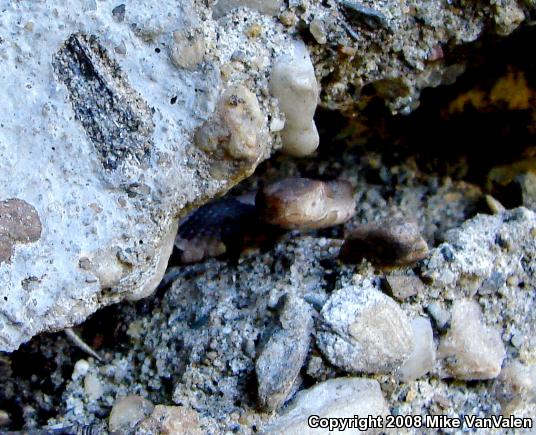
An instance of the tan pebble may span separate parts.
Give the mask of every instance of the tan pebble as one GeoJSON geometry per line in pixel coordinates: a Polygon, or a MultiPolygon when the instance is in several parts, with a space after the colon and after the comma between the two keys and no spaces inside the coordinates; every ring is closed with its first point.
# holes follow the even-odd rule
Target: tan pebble
{"type": "Polygon", "coordinates": [[[506,210],[505,208],[500,202],[490,195],[485,195],[486,202],[490,210],[493,214],[499,214],[505,211],[506,210]]]}
{"type": "Polygon", "coordinates": [[[113,406],[109,418],[108,424],[110,432],[114,432],[122,429],[126,430],[131,429],[153,411],[154,407],[150,401],[140,396],[134,395],[130,395],[125,397],[118,399],[113,406]]]}
{"type": "Polygon", "coordinates": [[[247,29],[246,34],[249,38],[256,38],[260,36],[262,32],[262,27],[261,25],[256,23],[252,25],[247,29]]]}
{"type": "Polygon", "coordinates": [[[193,28],[187,28],[173,32],[171,50],[170,56],[173,64],[179,68],[182,68],[190,70],[194,69],[203,62],[205,54],[205,45],[204,36],[201,29],[193,28]]]}
{"type": "Polygon", "coordinates": [[[318,19],[313,19],[315,20],[312,20],[309,26],[309,30],[311,34],[317,42],[317,43],[321,44],[325,44],[327,41],[326,31],[325,26],[323,21],[318,19]]]}
{"type": "Polygon", "coordinates": [[[417,396],[417,392],[412,388],[410,388],[407,393],[405,399],[406,402],[411,403],[417,396]]]}
{"type": "Polygon", "coordinates": [[[9,415],[6,411],[2,410],[0,410],[0,427],[8,425],[10,422],[11,421],[9,415]]]}
{"type": "Polygon", "coordinates": [[[400,301],[403,301],[424,291],[424,285],[420,279],[420,278],[414,275],[406,276],[400,276],[395,275],[391,276],[387,276],[386,280],[389,292],[392,297],[400,301]]]}
{"type": "Polygon", "coordinates": [[[295,14],[291,11],[290,10],[286,10],[280,14],[279,19],[283,25],[287,26],[288,27],[294,26],[297,22],[297,18],[295,14]]]}
{"type": "Polygon", "coordinates": [[[326,182],[304,178],[288,178],[265,187],[259,191],[256,200],[256,204],[262,217],[266,222],[287,229],[314,229],[323,228],[343,223],[350,219],[355,214],[355,205],[352,186],[346,181],[340,180],[326,182]]]}
{"type": "Polygon", "coordinates": [[[151,433],[163,435],[204,435],[200,426],[199,421],[198,413],[193,409],[181,406],[172,406],[156,405],[151,415],[147,418],[139,425],[138,432],[143,433],[151,433]]]}

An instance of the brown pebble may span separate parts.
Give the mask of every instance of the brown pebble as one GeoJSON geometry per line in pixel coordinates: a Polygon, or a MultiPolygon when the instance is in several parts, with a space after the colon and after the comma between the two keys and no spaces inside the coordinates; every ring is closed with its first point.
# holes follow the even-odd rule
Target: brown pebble
{"type": "Polygon", "coordinates": [[[399,301],[403,301],[424,291],[424,286],[421,280],[417,276],[413,275],[409,276],[404,276],[394,275],[392,276],[387,276],[386,279],[388,294],[399,301]]]}
{"type": "Polygon", "coordinates": [[[362,225],[355,229],[345,240],[341,249],[339,257],[343,262],[357,264],[365,258],[380,267],[392,267],[409,266],[425,258],[428,253],[428,247],[421,235],[418,226],[415,222],[399,218],[391,218],[386,220],[362,225]]]}
{"type": "Polygon", "coordinates": [[[28,243],[38,241],[41,235],[42,226],[36,209],[25,201],[17,198],[12,198],[0,202],[0,262],[9,261],[13,253],[13,245],[16,243],[28,243]]]}
{"type": "Polygon", "coordinates": [[[299,229],[303,230],[324,228],[335,225],[341,224],[349,220],[355,214],[355,205],[352,186],[347,181],[339,180],[326,182],[304,178],[295,177],[282,180],[265,187],[259,191],[256,200],[256,204],[263,221],[287,229],[299,229]]]}

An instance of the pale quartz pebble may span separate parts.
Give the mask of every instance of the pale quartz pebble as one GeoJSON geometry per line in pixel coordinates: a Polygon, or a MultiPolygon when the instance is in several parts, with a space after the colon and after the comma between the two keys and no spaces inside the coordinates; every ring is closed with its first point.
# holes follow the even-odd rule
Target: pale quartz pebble
{"type": "Polygon", "coordinates": [[[451,325],[446,336],[441,339],[439,350],[439,358],[445,359],[449,375],[457,379],[466,380],[482,380],[495,378],[499,375],[505,354],[505,349],[499,332],[486,326],[483,321],[480,305],[474,301],[466,299],[454,301],[451,316],[451,325]]]}
{"type": "Polygon", "coordinates": [[[90,373],[85,376],[84,381],[84,391],[89,401],[93,401],[99,399],[104,393],[104,387],[97,375],[93,373],[90,373]]]}
{"type": "Polygon", "coordinates": [[[369,280],[358,285],[345,287],[332,295],[321,310],[321,322],[317,332],[317,344],[321,351],[332,364],[351,373],[390,373],[395,371],[409,358],[414,346],[414,341],[411,324],[406,315],[395,301],[373,287],[369,280]]]}
{"type": "MultiPolygon", "coordinates": [[[[274,420],[272,424],[267,427],[264,433],[271,434],[299,435],[312,433],[311,427],[307,425],[309,417],[315,415],[325,418],[347,418],[352,419],[356,415],[363,417],[385,417],[389,412],[389,407],[376,380],[353,377],[341,377],[317,384],[309,389],[301,391],[283,413],[274,420]]],[[[369,429],[366,434],[378,434],[384,432],[380,429],[369,429]]],[[[332,433],[325,429],[316,429],[314,433],[325,434],[332,433]]],[[[350,434],[365,433],[354,429],[350,429],[343,432],[350,434]]]]}
{"type": "Polygon", "coordinates": [[[0,409],[0,427],[3,426],[5,426],[9,424],[11,420],[8,413],[5,411],[0,409]]]}
{"type": "Polygon", "coordinates": [[[318,229],[344,223],[355,214],[355,204],[352,186],[345,180],[336,180],[328,182],[297,177],[289,178],[276,182],[265,187],[257,195],[256,204],[260,214],[266,222],[288,229],[318,229]]]}
{"type": "Polygon", "coordinates": [[[327,41],[326,31],[325,26],[323,21],[318,19],[313,19],[309,25],[309,30],[311,34],[319,44],[325,44],[327,41]]]}
{"type": "Polygon", "coordinates": [[[121,398],[116,401],[113,406],[110,414],[108,423],[110,432],[114,432],[120,430],[126,430],[131,429],[153,411],[154,407],[150,401],[140,396],[134,395],[130,395],[121,398]]]}
{"type": "Polygon", "coordinates": [[[414,348],[408,359],[400,368],[398,372],[399,378],[405,382],[416,380],[432,370],[434,366],[436,358],[436,352],[431,323],[429,319],[424,317],[417,317],[411,321],[411,325],[414,339],[414,348]]]}
{"type": "Polygon", "coordinates": [[[271,76],[271,92],[279,100],[279,107],[286,117],[286,123],[281,135],[283,144],[282,151],[296,157],[306,156],[315,151],[319,143],[319,136],[313,119],[318,101],[319,89],[310,56],[303,42],[295,41],[291,53],[280,56],[274,64],[271,76]]]}
{"type": "Polygon", "coordinates": [[[81,359],[76,362],[74,366],[72,375],[72,379],[75,380],[84,376],[85,376],[88,371],[90,366],[88,362],[84,359],[81,359]]]}
{"type": "Polygon", "coordinates": [[[173,32],[172,37],[171,52],[170,54],[173,64],[180,68],[191,70],[195,69],[199,65],[203,62],[205,54],[205,43],[202,29],[191,27],[178,30],[173,32]]]}
{"type": "Polygon", "coordinates": [[[515,411],[519,407],[520,403],[527,402],[532,402],[536,400],[536,365],[531,365],[523,364],[516,360],[507,365],[501,372],[495,384],[495,392],[497,397],[501,404],[503,414],[508,415],[515,411]]]}
{"type": "Polygon", "coordinates": [[[196,133],[195,138],[197,145],[203,150],[214,155],[219,158],[231,158],[241,160],[256,161],[263,156],[264,145],[260,133],[264,125],[264,117],[261,111],[256,95],[242,85],[233,85],[226,90],[220,99],[215,113],[212,118],[205,122],[196,133]]]}
{"type": "Polygon", "coordinates": [[[141,422],[138,427],[136,433],[139,434],[179,435],[204,435],[200,426],[197,412],[193,409],[182,406],[172,406],[156,405],[151,415],[141,422]]]}

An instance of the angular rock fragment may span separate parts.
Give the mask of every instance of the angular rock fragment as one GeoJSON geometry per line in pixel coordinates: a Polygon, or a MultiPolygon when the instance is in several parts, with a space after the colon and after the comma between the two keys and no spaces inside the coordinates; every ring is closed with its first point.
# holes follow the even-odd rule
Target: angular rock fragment
{"type": "Polygon", "coordinates": [[[386,281],[388,289],[388,294],[397,300],[403,301],[424,291],[424,285],[418,276],[413,275],[391,275],[386,277],[386,281]]]}
{"type": "Polygon", "coordinates": [[[451,326],[446,336],[441,339],[439,350],[439,358],[445,359],[449,375],[457,379],[466,380],[478,380],[493,379],[499,375],[505,354],[505,349],[499,332],[486,326],[483,321],[480,307],[477,302],[470,300],[457,300],[452,307],[452,315],[451,326]]]}
{"type": "Polygon", "coordinates": [[[381,222],[365,224],[357,228],[347,236],[340,252],[340,260],[349,263],[358,263],[366,258],[376,265],[382,267],[392,267],[409,266],[425,258],[428,253],[428,247],[421,235],[417,223],[400,218],[392,218],[381,222]]]}
{"type": "MultiPolygon", "coordinates": [[[[389,412],[388,405],[382,394],[379,383],[371,379],[348,377],[329,380],[318,384],[311,388],[300,392],[288,408],[270,425],[266,429],[266,433],[297,435],[311,433],[312,428],[308,424],[311,416],[319,416],[323,418],[345,418],[352,419],[356,415],[363,417],[370,416],[374,418],[380,416],[385,417],[389,412]]],[[[382,428],[373,429],[364,432],[371,434],[378,434],[383,432],[382,428]]],[[[358,433],[357,427],[347,433],[358,433]]],[[[323,429],[318,429],[324,434],[323,429]]]]}
{"type": "Polygon", "coordinates": [[[179,68],[194,69],[203,62],[205,54],[205,43],[202,29],[195,27],[190,27],[175,31],[172,36],[171,57],[172,62],[179,68]]]}
{"type": "Polygon", "coordinates": [[[413,349],[414,343],[412,328],[409,320],[396,302],[373,287],[370,283],[366,281],[358,286],[349,286],[342,289],[333,294],[324,306],[321,313],[321,323],[317,332],[317,344],[322,352],[332,364],[351,373],[388,373],[394,371],[408,359],[413,349]]]}
{"type": "Polygon", "coordinates": [[[295,177],[282,180],[262,188],[256,196],[256,205],[263,220],[271,224],[287,229],[319,229],[343,223],[350,219],[355,214],[355,205],[352,186],[344,180],[337,180],[326,182],[304,178],[295,177]]]}
{"type": "Polygon", "coordinates": [[[418,317],[412,320],[411,324],[413,332],[414,342],[414,348],[408,359],[400,368],[397,373],[401,380],[408,382],[419,378],[432,370],[434,366],[436,357],[436,351],[431,324],[429,319],[422,317],[418,317]]]}
{"type": "Polygon", "coordinates": [[[308,352],[313,325],[312,310],[309,305],[300,298],[288,296],[279,318],[280,326],[276,328],[261,349],[255,365],[258,384],[258,396],[260,405],[269,412],[277,409],[284,404],[292,390],[294,384],[305,361],[308,352]]]}

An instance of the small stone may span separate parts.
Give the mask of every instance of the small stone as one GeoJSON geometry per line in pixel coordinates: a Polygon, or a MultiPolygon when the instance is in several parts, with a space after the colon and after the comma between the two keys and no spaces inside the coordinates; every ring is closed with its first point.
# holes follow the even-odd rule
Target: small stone
{"type": "Polygon", "coordinates": [[[264,124],[264,117],[261,111],[256,95],[242,85],[233,85],[227,89],[221,97],[216,111],[212,118],[204,123],[196,133],[195,138],[197,144],[203,151],[213,154],[217,159],[230,158],[255,162],[262,157],[265,147],[260,134],[264,124]]]}
{"type": "Polygon", "coordinates": [[[351,286],[343,288],[332,295],[323,308],[321,314],[321,322],[317,335],[317,344],[322,352],[332,364],[351,373],[390,373],[399,368],[409,357],[413,349],[413,334],[410,321],[395,301],[372,287],[371,283],[366,281],[359,286],[351,286]]]}
{"type": "Polygon", "coordinates": [[[205,54],[205,44],[202,29],[196,28],[186,28],[173,32],[171,48],[171,59],[173,64],[179,68],[193,70],[203,62],[205,54]]]}
{"type": "Polygon", "coordinates": [[[417,223],[400,218],[392,218],[381,222],[375,222],[359,226],[346,238],[340,252],[340,259],[345,262],[355,264],[359,263],[365,258],[369,260],[376,265],[382,267],[410,266],[428,256],[428,247],[421,235],[417,223]]]}
{"type": "Polygon", "coordinates": [[[132,429],[149,414],[153,411],[154,407],[150,401],[140,396],[134,395],[130,395],[116,400],[110,413],[108,424],[110,432],[113,432],[121,430],[127,432],[132,429]]]}
{"type": "Polygon", "coordinates": [[[502,370],[494,386],[496,396],[501,404],[503,414],[508,414],[510,409],[516,409],[521,402],[531,402],[536,400],[536,365],[526,365],[516,360],[512,362],[502,370]]]}
{"type": "Polygon", "coordinates": [[[506,210],[505,208],[500,202],[490,195],[486,195],[485,197],[488,207],[492,213],[493,214],[499,214],[506,210]]]}
{"type": "Polygon", "coordinates": [[[308,304],[300,298],[288,295],[279,318],[280,326],[271,335],[265,344],[256,352],[259,356],[255,365],[258,383],[258,395],[260,406],[269,411],[275,410],[282,406],[289,397],[301,369],[305,361],[308,352],[313,325],[312,310],[308,304]]]}
{"type": "MultiPolygon", "coordinates": [[[[343,377],[329,380],[318,384],[311,388],[300,392],[291,404],[271,425],[266,428],[265,433],[292,435],[299,435],[311,433],[311,428],[308,424],[311,416],[319,416],[323,418],[344,418],[353,419],[354,415],[377,417],[385,417],[389,412],[388,405],[382,394],[379,383],[375,380],[351,377],[345,378],[343,377]]],[[[372,434],[380,434],[384,429],[370,429],[365,433],[372,434]]],[[[327,429],[320,429],[318,433],[328,434],[327,429]]],[[[357,433],[357,431],[350,431],[347,433],[357,433]]]]}
{"type": "Polygon", "coordinates": [[[416,317],[411,323],[414,339],[414,348],[409,358],[399,369],[398,374],[401,380],[405,382],[416,380],[432,370],[434,366],[436,357],[436,351],[431,324],[429,319],[422,317],[416,317]]]}
{"type": "Polygon", "coordinates": [[[183,406],[172,406],[156,405],[151,415],[140,423],[136,429],[136,435],[147,435],[151,434],[168,435],[204,435],[200,426],[198,413],[193,409],[183,406]]]}
{"type": "Polygon", "coordinates": [[[8,425],[11,421],[11,420],[8,413],[6,411],[2,410],[0,410],[0,427],[8,425]]]}
{"type": "Polygon", "coordinates": [[[325,26],[323,21],[318,19],[313,19],[309,25],[309,30],[311,34],[319,44],[324,44],[327,42],[327,38],[325,26]]]}
{"type": "Polygon", "coordinates": [[[450,315],[449,311],[444,308],[438,303],[434,303],[429,304],[426,308],[426,310],[433,320],[436,327],[439,331],[444,331],[448,327],[450,320],[450,315]]]}
{"type": "Polygon", "coordinates": [[[399,301],[403,301],[411,297],[424,292],[424,285],[418,276],[412,275],[406,276],[393,275],[385,277],[386,279],[388,290],[388,294],[399,301]]]}
{"type": "Polygon", "coordinates": [[[89,401],[94,401],[99,399],[104,393],[104,387],[102,383],[96,374],[90,373],[85,376],[84,381],[84,391],[89,401]]]}
{"type": "Polygon", "coordinates": [[[290,10],[286,10],[279,15],[279,19],[284,26],[290,27],[296,24],[297,22],[297,18],[295,14],[290,10]]]}
{"type": "Polygon", "coordinates": [[[478,380],[493,379],[499,375],[505,354],[505,349],[499,332],[488,327],[483,323],[481,308],[477,302],[470,300],[458,300],[453,304],[451,326],[446,336],[441,339],[439,350],[439,357],[445,360],[449,374],[456,379],[467,380],[478,380]]]}
{"type": "Polygon", "coordinates": [[[527,208],[534,210],[536,210],[536,173],[531,172],[527,172],[527,173],[517,176],[515,180],[519,185],[521,189],[522,205],[527,208]]]}
{"type": "Polygon", "coordinates": [[[72,378],[74,380],[82,377],[85,376],[88,371],[90,366],[88,362],[89,361],[87,361],[83,359],[79,359],[75,364],[73,369],[72,378]]]}
{"type": "Polygon", "coordinates": [[[260,36],[262,32],[262,27],[260,24],[256,23],[248,27],[246,34],[249,38],[256,38],[260,36]]]}
{"type": "Polygon", "coordinates": [[[120,23],[124,21],[125,17],[126,10],[126,6],[125,4],[121,4],[117,6],[112,10],[112,14],[115,21],[120,23]]]}

